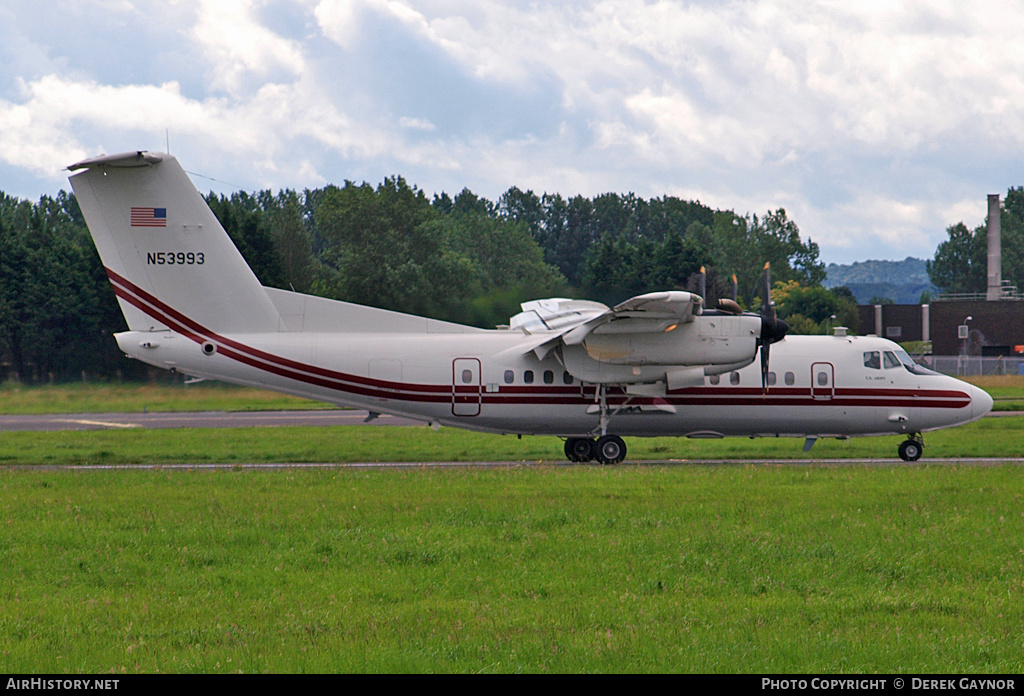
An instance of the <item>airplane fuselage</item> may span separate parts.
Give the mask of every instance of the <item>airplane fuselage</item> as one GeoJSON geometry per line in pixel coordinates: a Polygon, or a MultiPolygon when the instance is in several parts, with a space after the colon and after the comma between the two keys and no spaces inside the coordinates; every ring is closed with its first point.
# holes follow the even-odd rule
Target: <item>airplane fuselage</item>
{"type": "MultiPolygon", "coordinates": [[[[497,433],[585,436],[597,429],[597,385],[582,382],[567,371],[557,350],[543,360],[518,349],[528,337],[519,331],[481,330],[463,334],[291,333],[240,335],[205,334],[193,328],[187,331],[127,332],[116,336],[125,353],[154,365],[205,378],[265,388],[340,405],[420,419],[426,422],[497,433]]],[[[701,385],[669,390],[662,384],[652,388],[610,387],[607,396],[616,434],[634,436],[797,436],[838,437],[922,432],[974,420],[991,410],[991,398],[984,392],[955,378],[925,371],[914,372],[888,356],[905,355],[898,345],[882,338],[846,336],[790,336],[773,347],[769,391],[764,395],[757,363],[721,375],[705,377],[701,385]]]]}

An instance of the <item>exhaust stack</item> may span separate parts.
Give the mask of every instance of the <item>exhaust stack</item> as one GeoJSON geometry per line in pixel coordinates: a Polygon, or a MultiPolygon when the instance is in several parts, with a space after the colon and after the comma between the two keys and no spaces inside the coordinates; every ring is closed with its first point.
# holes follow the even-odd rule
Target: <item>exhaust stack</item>
{"type": "Polygon", "coordinates": [[[998,301],[1002,296],[1001,259],[1001,227],[1000,198],[999,194],[988,194],[987,240],[988,242],[987,261],[988,280],[986,300],[991,301],[998,301]]]}

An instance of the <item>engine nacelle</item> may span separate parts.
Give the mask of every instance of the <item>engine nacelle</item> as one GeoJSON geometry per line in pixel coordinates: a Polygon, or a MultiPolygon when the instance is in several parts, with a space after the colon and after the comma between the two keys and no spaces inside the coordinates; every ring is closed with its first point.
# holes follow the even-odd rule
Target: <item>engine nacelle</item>
{"type": "Polygon", "coordinates": [[[665,366],[701,366],[730,365],[753,360],[757,351],[757,340],[761,332],[762,318],[752,315],[695,316],[687,323],[669,324],[657,332],[637,332],[635,323],[631,325],[629,332],[618,332],[614,321],[596,328],[583,342],[586,352],[593,360],[611,365],[638,366],[656,365],[665,366]]]}

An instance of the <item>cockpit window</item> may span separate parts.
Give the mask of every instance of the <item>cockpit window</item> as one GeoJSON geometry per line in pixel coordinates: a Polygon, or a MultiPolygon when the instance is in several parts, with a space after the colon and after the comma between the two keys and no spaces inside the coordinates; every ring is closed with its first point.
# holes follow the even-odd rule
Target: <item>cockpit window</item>
{"type": "Polygon", "coordinates": [[[912,360],[908,354],[902,350],[896,350],[895,354],[904,367],[913,374],[920,375],[937,375],[938,373],[920,365],[912,360]]]}
{"type": "Polygon", "coordinates": [[[881,369],[880,355],[880,351],[868,351],[863,353],[864,366],[873,369],[881,369]]]}
{"type": "Polygon", "coordinates": [[[901,366],[901,361],[897,357],[893,351],[885,351],[883,355],[884,364],[884,368],[887,369],[897,368],[901,366]]]}

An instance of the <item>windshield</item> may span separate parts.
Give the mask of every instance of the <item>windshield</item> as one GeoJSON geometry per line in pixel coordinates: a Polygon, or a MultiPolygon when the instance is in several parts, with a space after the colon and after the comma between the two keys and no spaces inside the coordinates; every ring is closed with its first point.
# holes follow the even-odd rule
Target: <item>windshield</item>
{"type": "Polygon", "coordinates": [[[927,368],[917,363],[903,350],[897,350],[895,353],[899,360],[907,370],[916,375],[937,375],[938,373],[927,368]]]}

